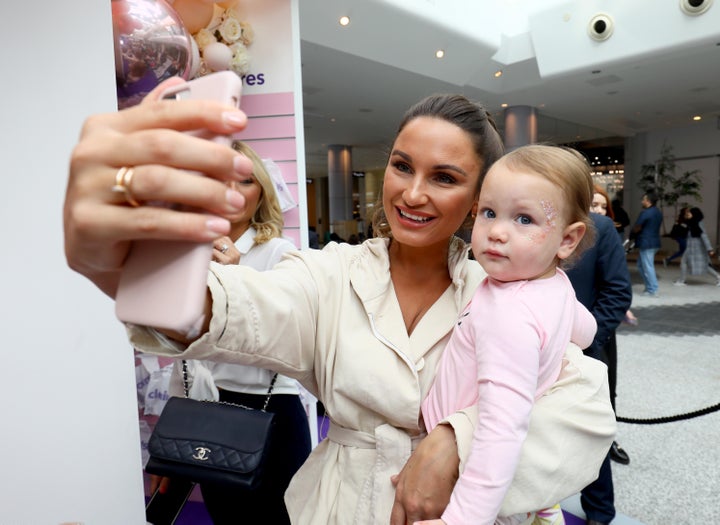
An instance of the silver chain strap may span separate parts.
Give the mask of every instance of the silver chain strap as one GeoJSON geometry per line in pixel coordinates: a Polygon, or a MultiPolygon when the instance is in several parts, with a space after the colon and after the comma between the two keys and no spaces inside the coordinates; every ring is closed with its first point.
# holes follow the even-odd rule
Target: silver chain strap
{"type": "MultiPolygon", "coordinates": [[[[188,371],[186,360],[182,360],[183,382],[185,398],[189,398],[188,371]]],[[[268,392],[261,411],[265,412],[269,404],[271,396],[278,374],[276,372],[272,378],[268,390],[268,392]]],[[[241,404],[219,401],[203,400],[203,401],[240,407],[249,410],[255,410],[255,409],[241,404]]]]}

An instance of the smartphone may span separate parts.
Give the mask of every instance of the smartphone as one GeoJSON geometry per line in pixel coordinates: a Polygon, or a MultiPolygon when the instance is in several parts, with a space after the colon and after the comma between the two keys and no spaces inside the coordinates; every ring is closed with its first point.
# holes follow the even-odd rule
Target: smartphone
{"type": "Polygon", "coordinates": [[[146,505],[146,520],[149,524],[156,525],[173,525],[177,519],[194,488],[195,484],[194,482],[178,479],[171,479],[168,484],[167,489],[163,494],[156,490],[146,505]]]}
{"type": "MultiPolygon", "coordinates": [[[[200,243],[181,241],[142,240],[133,242],[121,275],[115,301],[116,317],[125,322],[167,329],[193,336],[199,331],[203,321],[202,316],[206,291],[207,274],[212,255],[212,243],[200,243]]],[[[162,94],[162,98],[173,100],[195,99],[216,100],[239,108],[242,85],[240,77],[233,72],[223,71],[196,78],[182,85],[171,87],[162,94]]],[[[206,130],[187,131],[187,133],[230,146],[232,137],[212,134],[206,130]]]]}

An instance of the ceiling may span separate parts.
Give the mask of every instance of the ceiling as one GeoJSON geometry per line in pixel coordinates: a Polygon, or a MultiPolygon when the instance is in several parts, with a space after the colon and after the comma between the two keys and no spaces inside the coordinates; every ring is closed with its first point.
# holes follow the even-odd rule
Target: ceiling
{"type": "Polygon", "coordinates": [[[303,0],[299,2],[307,176],[323,176],[327,170],[327,145],[340,144],[352,146],[353,171],[369,171],[383,167],[397,125],[405,109],[424,96],[438,92],[458,92],[484,104],[503,128],[503,104],[535,106],[538,116],[538,141],[616,146],[625,137],[652,130],[691,125],[695,115],[720,121],[720,0],[573,0],[303,0]],[[605,15],[605,41],[595,41],[588,32],[597,14],[605,15]],[[685,2],[699,10],[706,9],[701,15],[688,15],[680,8],[685,2]],[[350,25],[343,27],[337,22],[342,14],[351,17],[350,25]],[[444,59],[435,58],[436,49],[446,50],[444,59]],[[498,79],[493,74],[500,69],[504,73],[498,79]]]}

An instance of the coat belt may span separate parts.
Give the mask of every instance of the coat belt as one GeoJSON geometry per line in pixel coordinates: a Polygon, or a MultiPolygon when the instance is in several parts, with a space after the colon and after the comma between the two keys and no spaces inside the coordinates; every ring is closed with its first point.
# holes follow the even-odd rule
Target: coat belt
{"type": "Polygon", "coordinates": [[[376,459],[371,471],[365,480],[359,498],[354,520],[354,525],[371,525],[387,523],[394,500],[394,490],[390,478],[401,471],[413,451],[425,435],[411,437],[406,432],[386,423],[376,427],[373,434],[345,428],[331,422],[328,431],[327,438],[332,441],[344,446],[349,446],[366,449],[376,449],[376,459]]]}

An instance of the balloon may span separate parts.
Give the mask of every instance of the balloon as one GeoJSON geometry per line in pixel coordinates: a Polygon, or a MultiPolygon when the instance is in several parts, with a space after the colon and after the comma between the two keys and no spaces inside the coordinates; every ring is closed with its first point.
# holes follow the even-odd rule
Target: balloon
{"type": "Polygon", "coordinates": [[[201,0],[174,0],[173,7],[180,17],[189,33],[194,34],[199,30],[207,26],[212,18],[214,10],[213,3],[209,3],[201,0]]]}
{"type": "Polygon", "coordinates": [[[114,35],[116,80],[118,103],[120,109],[139,103],[143,97],[162,81],[173,76],[179,76],[187,80],[190,74],[192,57],[192,37],[187,31],[178,15],[165,0],[112,0],[113,31],[114,35]]]}
{"type": "Polygon", "coordinates": [[[229,70],[233,54],[229,47],[222,43],[217,42],[208,45],[203,49],[202,56],[208,68],[213,71],[229,70]]]}

